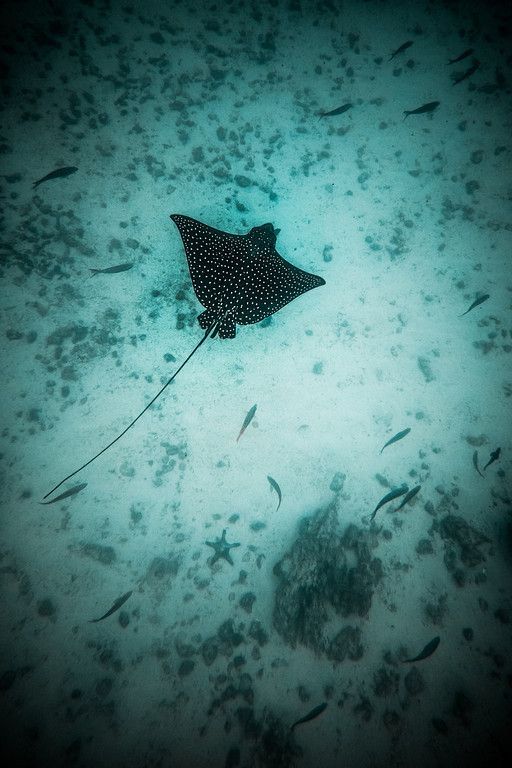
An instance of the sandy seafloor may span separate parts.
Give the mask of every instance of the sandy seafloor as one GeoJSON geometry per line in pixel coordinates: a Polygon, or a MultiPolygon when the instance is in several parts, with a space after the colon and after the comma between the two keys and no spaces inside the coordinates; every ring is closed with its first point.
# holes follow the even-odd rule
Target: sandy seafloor
{"type": "Polygon", "coordinates": [[[508,734],[512,715],[511,352],[511,28],[505,7],[490,3],[180,2],[95,2],[9,3],[2,9],[1,237],[1,575],[0,708],[2,766],[396,766],[509,765],[508,734]],[[38,504],[49,489],[114,438],[153,396],[202,337],[186,259],[171,213],[183,213],[227,232],[241,233],[269,221],[280,230],[276,248],[285,259],[324,278],[326,285],[300,296],[262,324],[238,327],[235,340],[208,339],[153,408],[110,450],[58,490],[87,482],[81,493],[45,507],[38,504]],[[369,519],[380,497],[403,482],[422,489],[400,512],[392,502],[369,519]],[[327,521],[313,558],[296,555],[299,538],[318,520],[327,521]],[[225,528],[233,561],[212,563],[210,546],[225,528]],[[437,635],[441,643],[429,659],[403,664],[437,635]],[[79,171],[32,188],[33,181],[64,165],[79,171]],[[133,261],[132,270],[89,278],[89,270],[133,261]],[[321,716],[290,731],[289,726],[323,701],[329,704],[321,716]],[[90,624],[130,589],[134,592],[121,609],[101,622],[90,624]],[[439,100],[436,112],[403,117],[403,111],[439,100]],[[481,470],[497,446],[502,454],[480,477],[472,463],[475,450],[481,470]],[[258,412],[238,443],[235,439],[252,404],[258,412]],[[332,641],[340,631],[351,638],[336,657],[332,641]],[[383,443],[408,426],[411,433],[380,453],[383,443]],[[276,479],[283,493],[280,509],[266,476],[276,479]],[[337,117],[318,116],[345,103],[353,107],[337,117]],[[450,67],[447,62],[471,47],[474,53],[450,67]],[[408,40],[414,44],[390,61],[390,53],[408,40]],[[348,525],[356,550],[343,550],[348,525]],[[482,293],[490,298],[459,318],[482,293]],[[283,561],[292,566],[284,593],[283,561]],[[477,60],[475,73],[453,85],[477,60]]]}

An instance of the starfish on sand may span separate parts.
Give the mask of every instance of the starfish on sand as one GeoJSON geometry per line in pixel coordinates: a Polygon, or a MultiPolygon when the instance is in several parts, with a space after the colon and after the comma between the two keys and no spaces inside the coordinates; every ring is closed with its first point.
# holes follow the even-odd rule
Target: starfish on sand
{"type": "Polygon", "coordinates": [[[220,557],[224,559],[233,566],[233,561],[230,554],[230,549],[236,547],[240,546],[240,543],[233,543],[229,544],[226,540],[226,529],[224,529],[221,538],[217,538],[214,542],[206,541],[205,543],[216,551],[215,552],[210,561],[210,565],[214,565],[220,557]]]}

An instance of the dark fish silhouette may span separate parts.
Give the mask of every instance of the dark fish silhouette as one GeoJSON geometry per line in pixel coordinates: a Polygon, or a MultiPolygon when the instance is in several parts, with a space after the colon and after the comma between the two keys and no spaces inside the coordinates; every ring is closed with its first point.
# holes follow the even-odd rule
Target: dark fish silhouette
{"type": "Polygon", "coordinates": [[[453,85],[456,85],[470,77],[475,72],[476,72],[480,65],[480,61],[475,61],[475,63],[461,75],[455,77],[453,81],[453,85]]]}
{"type": "Polygon", "coordinates": [[[292,732],[298,724],[299,725],[307,722],[319,716],[323,712],[324,712],[329,703],[325,702],[314,708],[308,713],[303,717],[296,721],[291,727],[292,732]]]}
{"type": "Polygon", "coordinates": [[[475,50],[471,48],[466,50],[457,57],[449,60],[448,63],[449,64],[457,63],[461,61],[471,55],[474,51],[475,50]]]}
{"type": "Polygon", "coordinates": [[[114,613],[129,599],[133,592],[132,589],[117,599],[115,601],[112,606],[105,614],[100,617],[96,619],[90,620],[90,623],[96,623],[108,617],[114,613]]]}
{"type": "Polygon", "coordinates": [[[380,453],[382,453],[385,448],[390,445],[402,439],[407,435],[408,435],[411,430],[411,428],[407,428],[395,434],[391,439],[387,441],[381,449],[380,453]]]}
{"type": "Polygon", "coordinates": [[[353,105],[351,103],[347,103],[328,112],[323,112],[318,116],[321,118],[329,116],[333,116],[341,114],[352,108],[353,105]]]}
{"type": "Polygon", "coordinates": [[[49,501],[45,502],[38,502],[41,504],[52,504],[65,499],[78,493],[86,487],[88,483],[81,483],[65,491],[55,498],[49,501]]]}
{"type": "Polygon", "coordinates": [[[491,452],[489,461],[487,463],[484,467],[483,469],[484,473],[488,466],[500,458],[501,448],[498,447],[497,449],[491,452]]]}
{"type": "Polygon", "coordinates": [[[484,476],[480,470],[478,464],[478,452],[476,449],[473,454],[473,465],[476,470],[481,477],[485,477],[484,476]]]}
{"type": "Polygon", "coordinates": [[[124,263],[118,265],[101,269],[90,268],[91,274],[91,278],[97,274],[110,274],[123,272],[130,269],[135,265],[132,263],[124,263]]]}
{"type": "Polygon", "coordinates": [[[473,302],[467,310],[458,317],[461,317],[468,313],[473,309],[486,301],[490,298],[490,294],[484,294],[473,301],[473,302]]]}
{"type": "Polygon", "coordinates": [[[409,491],[407,492],[402,501],[395,511],[399,511],[421,490],[421,485],[417,485],[409,491]]]}
{"type": "Polygon", "coordinates": [[[370,520],[374,519],[377,512],[382,506],[407,493],[409,489],[405,484],[397,488],[393,489],[381,499],[372,514],[370,520]]]}
{"type": "Polygon", "coordinates": [[[404,43],[393,52],[391,53],[390,58],[388,61],[391,61],[394,57],[400,53],[401,53],[408,49],[413,43],[413,41],[408,41],[404,43]]]}
{"type": "Polygon", "coordinates": [[[411,663],[423,660],[427,658],[433,654],[437,648],[440,642],[440,637],[436,636],[428,643],[425,646],[419,654],[415,657],[403,660],[403,663],[411,663]]]}
{"type": "Polygon", "coordinates": [[[64,167],[55,170],[49,173],[37,181],[33,182],[33,189],[46,181],[58,178],[66,177],[78,171],[78,167],[64,167]]]}
{"type": "Polygon", "coordinates": [[[427,113],[432,113],[440,105],[440,101],[434,101],[425,104],[413,110],[404,110],[404,120],[410,115],[422,114],[427,113]]]}
{"type": "Polygon", "coordinates": [[[255,227],[242,236],[217,230],[187,216],[175,215],[171,216],[179,231],[184,245],[193,287],[199,301],[205,309],[198,317],[198,322],[205,333],[185,360],[154,397],[120,434],[94,456],[58,483],[44,498],[50,495],[64,482],[90,464],[112,446],[133,426],[161,395],[208,337],[235,338],[236,326],[256,323],[273,314],[302,294],[326,283],[323,278],[299,269],[281,257],[275,248],[278,231],[269,223],[255,227]]]}
{"type": "Polygon", "coordinates": [[[281,490],[278,484],[272,477],[267,475],[267,478],[271,486],[276,492],[278,496],[278,504],[276,509],[276,513],[277,512],[280,506],[282,498],[282,495],[281,490]]]}
{"type": "Polygon", "coordinates": [[[255,403],[249,410],[244,420],[242,427],[236,440],[237,443],[245,430],[252,420],[255,414],[257,409],[257,405],[255,403]]]}

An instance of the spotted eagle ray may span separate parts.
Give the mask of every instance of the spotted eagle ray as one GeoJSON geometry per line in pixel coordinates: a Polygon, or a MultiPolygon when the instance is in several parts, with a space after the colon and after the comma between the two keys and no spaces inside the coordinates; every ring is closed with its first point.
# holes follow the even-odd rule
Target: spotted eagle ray
{"type": "Polygon", "coordinates": [[[204,310],[198,317],[199,326],[206,332],[189,355],[154,397],[118,436],[94,456],[62,480],[43,497],[48,497],[65,482],[90,464],[119,440],[142,416],[160,396],[208,337],[235,338],[236,326],[257,323],[276,312],[302,294],[326,283],[323,278],[299,269],[281,257],[275,248],[277,236],[280,230],[267,223],[253,228],[244,235],[231,234],[214,228],[185,215],[173,214],[171,218],[178,228],[184,247],[194,291],[204,310]]]}

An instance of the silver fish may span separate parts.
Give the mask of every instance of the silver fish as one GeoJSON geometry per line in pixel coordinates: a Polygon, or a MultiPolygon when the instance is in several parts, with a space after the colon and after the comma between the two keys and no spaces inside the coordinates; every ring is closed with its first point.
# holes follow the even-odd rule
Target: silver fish
{"type": "Polygon", "coordinates": [[[278,496],[278,504],[276,509],[276,513],[279,508],[281,503],[282,497],[281,489],[280,488],[278,484],[272,477],[267,475],[267,478],[271,486],[276,492],[278,496]]]}
{"type": "Polygon", "coordinates": [[[407,428],[397,433],[389,440],[385,443],[380,452],[381,454],[385,448],[390,445],[400,440],[406,436],[407,435],[408,435],[411,430],[411,428],[407,428]]]}
{"type": "Polygon", "coordinates": [[[33,190],[42,183],[56,178],[66,177],[78,171],[78,167],[64,167],[55,170],[49,173],[37,181],[33,182],[33,190]]]}
{"type": "Polygon", "coordinates": [[[323,112],[318,116],[321,118],[329,116],[333,116],[341,114],[352,108],[353,105],[351,103],[347,103],[328,112],[323,112]]]}
{"type": "Polygon", "coordinates": [[[55,498],[49,501],[45,502],[40,502],[38,503],[46,505],[55,503],[69,497],[77,494],[87,486],[87,483],[81,483],[65,491],[55,498]]]}
{"type": "Polygon", "coordinates": [[[458,77],[456,76],[453,82],[453,86],[454,85],[458,84],[468,78],[477,71],[480,65],[480,61],[475,61],[473,65],[458,77]]]}
{"type": "Polygon", "coordinates": [[[471,48],[466,50],[465,51],[455,58],[449,60],[448,63],[449,64],[457,63],[471,55],[474,51],[475,50],[471,48]]]}
{"type": "Polygon", "coordinates": [[[484,473],[488,466],[494,462],[499,459],[501,451],[500,447],[497,448],[497,449],[491,452],[489,461],[486,464],[483,469],[484,473]]]}
{"type": "Polygon", "coordinates": [[[404,498],[400,504],[395,511],[400,511],[421,489],[421,485],[417,485],[409,491],[406,494],[404,498]]]}
{"type": "Polygon", "coordinates": [[[389,61],[390,61],[398,54],[403,52],[413,45],[413,41],[408,41],[404,43],[393,52],[391,53],[389,61]]]}
{"type": "Polygon", "coordinates": [[[440,638],[441,637],[437,636],[430,641],[429,641],[418,655],[414,657],[403,660],[403,663],[411,663],[423,660],[427,658],[433,654],[437,648],[440,642],[440,638]]]}
{"type": "Polygon", "coordinates": [[[403,486],[393,489],[381,499],[372,514],[370,520],[374,519],[377,512],[382,506],[391,501],[407,493],[409,489],[405,483],[403,486]]]}
{"type": "Polygon", "coordinates": [[[425,104],[415,109],[411,110],[404,110],[404,120],[410,115],[414,115],[428,113],[432,113],[440,105],[440,101],[434,101],[425,104]]]}
{"type": "Polygon", "coordinates": [[[129,598],[132,595],[133,591],[131,590],[126,593],[117,599],[115,601],[112,606],[105,614],[100,617],[96,619],[90,620],[90,623],[96,623],[108,617],[118,610],[129,598]]]}
{"type": "Polygon", "coordinates": [[[110,274],[123,272],[130,269],[135,265],[132,263],[124,263],[118,265],[101,269],[89,268],[92,273],[91,278],[97,274],[110,274]]]}
{"type": "Polygon", "coordinates": [[[328,706],[327,701],[314,708],[308,713],[303,717],[298,720],[291,726],[292,732],[296,726],[302,724],[311,720],[319,716],[328,706]]]}
{"type": "Polygon", "coordinates": [[[476,449],[473,454],[473,465],[476,470],[481,477],[485,477],[482,473],[479,468],[478,461],[478,452],[476,449]]]}
{"type": "Polygon", "coordinates": [[[490,298],[490,294],[484,294],[479,297],[473,301],[473,302],[467,310],[458,317],[461,317],[468,313],[473,309],[486,301],[490,298]]]}
{"type": "Polygon", "coordinates": [[[236,441],[237,443],[245,430],[252,420],[255,414],[257,408],[256,404],[251,407],[246,416],[243,423],[242,427],[236,441]]]}

